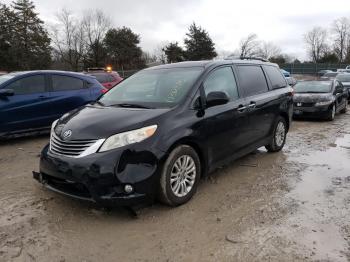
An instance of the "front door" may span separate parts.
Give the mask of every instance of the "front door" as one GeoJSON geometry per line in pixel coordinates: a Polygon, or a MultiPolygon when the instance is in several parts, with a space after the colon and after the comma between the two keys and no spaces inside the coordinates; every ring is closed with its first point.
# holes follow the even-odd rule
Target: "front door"
{"type": "Polygon", "coordinates": [[[0,133],[13,132],[33,129],[50,125],[49,118],[50,120],[49,105],[49,98],[47,90],[47,83],[45,74],[35,74],[37,75],[26,76],[16,80],[3,87],[5,89],[12,89],[15,95],[6,97],[0,98],[0,133]]]}
{"type": "Polygon", "coordinates": [[[247,124],[248,126],[247,110],[244,109],[245,99],[240,96],[233,71],[231,66],[224,66],[216,69],[211,72],[203,83],[202,87],[206,96],[211,92],[216,92],[218,91],[226,93],[230,101],[226,104],[214,106],[205,109],[202,124],[202,129],[200,133],[205,135],[204,140],[208,149],[208,161],[209,166],[214,165],[227,158],[232,156],[247,144],[246,135],[247,124]]]}

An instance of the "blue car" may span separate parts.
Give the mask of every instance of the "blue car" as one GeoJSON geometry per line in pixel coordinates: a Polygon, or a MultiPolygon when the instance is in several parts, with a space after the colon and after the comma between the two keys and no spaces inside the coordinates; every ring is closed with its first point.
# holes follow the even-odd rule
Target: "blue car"
{"type": "Polygon", "coordinates": [[[285,77],[290,77],[291,75],[289,74],[291,73],[283,69],[280,69],[280,70],[285,77]]]}
{"type": "Polygon", "coordinates": [[[26,133],[40,132],[46,130],[51,124],[55,120],[59,118],[65,113],[95,100],[105,91],[104,87],[97,81],[95,77],[78,73],[59,71],[28,71],[26,72],[20,72],[12,73],[0,76],[0,138],[12,136],[17,136],[26,133]]]}

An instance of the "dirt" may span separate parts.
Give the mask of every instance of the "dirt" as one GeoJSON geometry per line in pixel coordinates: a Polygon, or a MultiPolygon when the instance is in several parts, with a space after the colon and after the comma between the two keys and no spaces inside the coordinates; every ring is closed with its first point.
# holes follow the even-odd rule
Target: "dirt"
{"type": "Polygon", "coordinates": [[[0,261],[267,261],[350,261],[350,114],[337,116],[334,122],[314,121],[295,121],[289,133],[286,145],[282,152],[270,154],[263,148],[217,171],[201,182],[197,194],[188,204],[175,208],[171,208],[157,204],[139,211],[138,218],[133,218],[127,210],[119,209],[107,210],[47,191],[32,179],[31,170],[38,170],[39,152],[48,141],[47,136],[18,139],[0,144],[0,261]]]}

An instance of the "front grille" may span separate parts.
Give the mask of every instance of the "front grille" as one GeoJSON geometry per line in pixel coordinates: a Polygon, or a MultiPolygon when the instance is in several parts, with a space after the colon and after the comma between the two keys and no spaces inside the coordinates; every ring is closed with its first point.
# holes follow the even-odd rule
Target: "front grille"
{"type": "Polygon", "coordinates": [[[51,135],[50,144],[50,149],[53,153],[66,156],[75,157],[76,157],[83,153],[87,148],[94,144],[97,140],[73,140],[67,141],[60,139],[57,135],[53,134],[51,135]]]}
{"type": "Polygon", "coordinates": [[[299,102],[295,102],[294,105],[296,107],[310,107],[314,106],[315,103],[309,103],[299,102]]]}

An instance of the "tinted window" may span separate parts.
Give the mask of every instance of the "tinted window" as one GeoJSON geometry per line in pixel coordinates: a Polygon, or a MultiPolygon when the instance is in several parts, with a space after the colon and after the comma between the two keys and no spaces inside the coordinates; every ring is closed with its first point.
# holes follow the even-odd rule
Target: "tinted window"
{"type": "Polygon", "coordinates": [[[231,67],[224,67],[218,69],[211,73],[207,79],[205,81],[203,85],[204,86],[205,94],[207,95],[211,92],[220,91],[225,93],[229,97],[231,101],[236,99],[239,97],[235,79],[231,67]]]}
{"type": "Polygon", "coordinates": [[[99,81],[101,83],[105,83],[110,82],[109,78],[107,74],[91,74],[96,77],[97,81],[99,81]]]}
{"type": "Polygon", "coordinates": [[[246,96],[250,96],[266,92],[268,89],[265,76],[260,66],[247,66],[243,65],[245,66],[238,66],[239,81],[241,87],[244,91],[246,96]]]}
{"type": "Polygon", "coordinates": [[[53,75],[52,78],[52,85],[53,91],[58,91],[73,90],[80,89],[84,88],[84,82],[80,79],[72,77],[66,76],[57,75],[53,75]]]}
{"type": "Polygon", "coordinates": [[[31,76],[20,79],[12,83],[5,88],[9,89],[13,89],[16,95],[17,94],[23,94],[40,93],[45,92],[45,77],[42,75],[34,75],[36,76],[31,76]]]}
{"type": "Polygon", "coordinates": [[[108,81],[110,82],[114,82],[115,80],[115,79],[112,75],[108,75],[108,81]]]}
{"type": "Polygon", "coordinates": [[[264,68],[271,82],[273,90],[274,89],[279,88],[286,87],[286,82],[282,74],[279,69],[273,66],[264,66],[264,68]]]}

